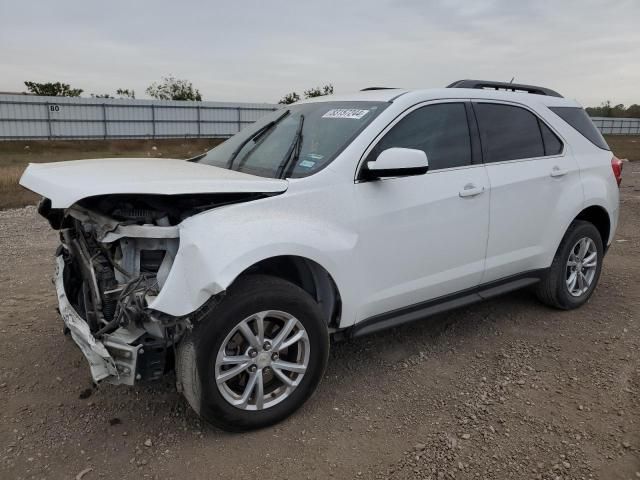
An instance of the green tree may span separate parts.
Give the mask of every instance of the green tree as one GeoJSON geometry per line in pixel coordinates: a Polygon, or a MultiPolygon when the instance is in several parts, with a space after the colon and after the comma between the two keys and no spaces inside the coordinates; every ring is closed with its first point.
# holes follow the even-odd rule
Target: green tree
{"type": "MultiPolygon", "coordinates": [[[[313,98],[328,95],[334,94],[334,89],[333,85],[329,83],[323,86],[314,87],[304,91],[303,94],[305,99],[313,98]]],[[[289,93],[279,100],[278,104],[289,104],[297,102],[301,99],[300,95],[296,91],[289,93]]]]}
{"type": "Polygon", "coordinates": [[[193,87],[192,83],[186,80],[178,79],[172,76],[167,77],[163,77],[161,82],[154,82],[146,89],[146,93],[153,98],[161,100],[176,100],[197,101],[201,101],[202,97],[199,91],[193,87]]]}
{"type": "Polygon", "coordinates": [[[626,107],[622,104],[618,104],[613,107],[610,114],[611,117],[618,117],[616,118],[625,117],[626,115],[626,107]]]}
{"type": "Polygon", "coordinates": [[[300,96],[295,92],[291,92],[291,93],[286,94],[283,98],[279,100],[278,104],[291,104],[296,102],[300,100],[300,96]]]}
{"type": "Polygon", "coordinates": [[[120,89],[120,88],[116,90],[116,94],[121,98],[126,98],[135,99],[135,92],[132,88],[132,90],[126,89],[120,89]]]}
{"type": "Polygon", "coordinates": [[[610,101],[606,101],[597,107],[590,107],[584,108],[591,117],[603,117],[626,118],[640,118],[640,105],[636,104],[627,107],[623,104],[619,104],[612,106],[610,101]]]}
{"type": "Polygon", "coordinates": [[[610,101],[605,101],[600,106],[596,107],[588,107],[585,109],[590,116],[595,117],[607,117],[611,116],[612,107],[610,101]]]}
{"type": "Polygon", "coordinates": [[[54,82],[42,83],[29,81],[25,81],[24,83],[28,90],[30,92],[36,95],[43,96],[54,96],[79,97],[84,90],[71,88],[69,84],[65,84],[60,82],[54,82]]]}
{"type": "Polygon", "coordinates": [[[93,94],[93,93],[89,95],[93,98],[105,98],[109,99],[110,98],[115,98],[108,94],[93,94]]]}
{"type": "Polygon", "coordinates": [[[640,105],[636,104],[632,104],[634,105],[629,106],[626,111],[626,116],[632,118],[640,118],[640,105]]]}
{"type": "Polygon", "coordinates": [[[313,98],[328,95],[334,94],[334,88],[332,84],[327,84],[321,87],[315,87],[304,91],[304,95],[306,99],[313,98]]]}

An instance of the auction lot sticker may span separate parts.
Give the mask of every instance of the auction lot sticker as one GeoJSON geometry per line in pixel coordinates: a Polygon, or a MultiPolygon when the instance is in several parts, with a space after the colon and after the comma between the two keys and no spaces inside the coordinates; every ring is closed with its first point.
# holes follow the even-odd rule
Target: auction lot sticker
{"type": "Polygon", "coordinates": [[[332,109],[325,113],[321,118],[327,118],[350,119],[360,119],[364,117],[370,110],[356,109],[332,109]]]}

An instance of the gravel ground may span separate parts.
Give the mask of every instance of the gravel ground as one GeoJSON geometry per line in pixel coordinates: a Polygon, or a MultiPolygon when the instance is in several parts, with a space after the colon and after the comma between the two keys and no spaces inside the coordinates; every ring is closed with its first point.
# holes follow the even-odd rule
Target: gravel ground
{"type": "Polygon", "coordinates": [[[367,338],[333,346],[327,375],[315,396],[292,418],[273,428],[247,434],[226,434],[201,423],[175,391],[172,375],[156,384],[135,388],[91,385],[87,364],[71,340],[62,335],[51,278],[56,237],[32,207],[0,212],[0,406],[0,478],[7,478],[225,478],[526,479],[640,479],[640,163],[625,164],[621,221],[616,240],[607,256],[600,284],[590,302],[578,311],[562,312],[542,307],[527,290],[367,338]]]}

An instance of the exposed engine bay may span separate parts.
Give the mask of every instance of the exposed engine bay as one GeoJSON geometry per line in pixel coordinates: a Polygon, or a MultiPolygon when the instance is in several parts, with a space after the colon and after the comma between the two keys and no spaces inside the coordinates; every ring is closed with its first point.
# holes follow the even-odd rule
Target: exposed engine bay
{"type": "Polygon", "coordinates": [[[38,210],[56,228],[60,230],[61,244],[57,253],[58,268],[56,281],[61,313],[67,327],[89,361],[94,380],[130,384],[143,380],[154,380],[160,378],[172,362],[173,348],[189,325],[191,317],[173,317],[147,308],[161,290],[168,276],[179,247],[179,223],[190,216],[218,206],[253,199],[257,194],[187,195],[186,196],[116,195],[89,198],[63,211],[50,209],[45,198],[38,210]]]}
{"type": "Polygon", "coordinates": [[[264,177],[199,163],[165,158],[115,158],[29,164],[20,180],[20,185],[42,196],[38,211],[60,235],[61,245],[57,250],[54,282],[58,299],[58,308],[67,330],[88,361],[94,381],[132,385],[138,381],[157,379],[173,366],[174,348],[188,328],[204,314],[224,293],[229,279],[221,279],[219,271],[212,272],[211,256],[218,251],[200,243],[213,233],[192,217],[228,205],[264,199],[284,193],[290,184],[287,180],[264,177]]]}

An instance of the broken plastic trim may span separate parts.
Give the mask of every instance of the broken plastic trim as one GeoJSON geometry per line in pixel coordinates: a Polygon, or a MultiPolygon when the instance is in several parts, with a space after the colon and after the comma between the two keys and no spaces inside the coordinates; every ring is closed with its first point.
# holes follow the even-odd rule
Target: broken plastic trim
{"type": "Polygon", "coordinates": [[[54,281],[58,298],[60,314],[65,324],[69,329],[73,339],[83,353],[89,364],[92,377],[96,383],[103,381],[114,384],[134,385],[141,377],[138,373],[139,368],[138,363],[139,356],[142,352],[143,345],[137,344],[139,339],[145,334],[145,330],[138,328],[118,329],[111,334],[103,336],[102,340],[95,339],[87,322],[79,315],[70,302],[66,294],[64,283],[64,274],[65,262],[63,256],[59,254],[56,258],[56,267],[54,281]]]}
{"type": "Polygon", "coordinates": [[[119,378],[119,374],[114,360],[109,353],[104,345],[93,337],[88,324],[76,311],[67,297],[64,285],[63,276],[65,265],[63,257],[61,255],[56,258],[56,267],[54,281],[58,298],[60,314],[65,324],[69,329],[73,339],[83,353],[89,363],[93,380],[99,382],[110,377],[119,378]]]}

